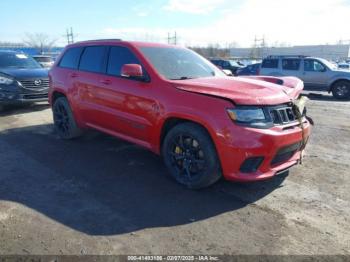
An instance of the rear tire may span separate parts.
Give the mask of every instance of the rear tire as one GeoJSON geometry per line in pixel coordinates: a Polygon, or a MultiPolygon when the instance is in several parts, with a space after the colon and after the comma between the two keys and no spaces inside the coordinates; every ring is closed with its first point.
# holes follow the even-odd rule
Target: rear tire
{"type": "Polygon", "coordinates": [[[332,88],[332,93],[333,97],[339,100],[343,100],[348,99],[350,98],[350,81],[349,81],[342,80],[335,83],[332,88]]]}
{"type": "Polygon", "coordinates": [[[198,189],[207,187],[213,184],[221,178],[221,167],[214,144],[206,130],[200,126],[194,123],[183,123],[174,127],[167,133],[162,146],[162,153],[164,161],[171,175],[175,180],[191,189],[198,189]]]}
{"type": "Polygon", "coordinates": [[[55,101],[52,108],[53,112],[53,116],[55,129],[59,136],[63,139],[67,140],[76,138],[82,135],[82,130],[78,127],[71,109],[67,99],[64,97],[60,97],[55,100],[55,101]]]}

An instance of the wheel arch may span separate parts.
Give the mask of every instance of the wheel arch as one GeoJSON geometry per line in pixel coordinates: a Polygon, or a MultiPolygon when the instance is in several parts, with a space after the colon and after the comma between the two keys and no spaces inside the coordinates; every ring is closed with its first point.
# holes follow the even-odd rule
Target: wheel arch
{"type": "Polygon", "coordinates": [[[67,98],[66,94],[61,91],[56,90],[54,91],[53,92],[51,97],[52,105],[55,101],[55,100],[59,98],[59,97],[63,97],[67,98]]]}
{"type": "Polygon", "coordinates": [[[331,92],[335,84],[341,81],[345,81],[350,83],[350,79],[346,78],[339,78],[334,80],[333,80],[329,86],[328,92],[331,92]]]}
{"type": "Polygon", "coordinates": [[[78,108],[77,107],[74,103],[74,101],[70,101],[69,97],[63,90],[58,89],[54,90],[53,89],[51,96],[50,94],[50,98],[49,102],[52,107],[54,103],[58,98],[62,97],[66,98],[70,106],[77,124],[81,129],[86,128],[83,118],[80,113],[78,108]]]}
{"type": "Polygon", "coordinates": [[[211,139],[216,149],[218,152],[217,148],[214,135],[215,135],[215,133],[213,129],[207,122],[197,118],[195,118],[183,116],[172,115],[165,118],[162,122],[160,126],[160,131],[157,139],[158,139],[159,143],[158,141],[157,149],[158,153],[161,153],[161,149],[163,144],[164,139],[167,133],[174,127],[179,124],[184,123],[193,123],[201,127],[207,132],[211,139]]]}

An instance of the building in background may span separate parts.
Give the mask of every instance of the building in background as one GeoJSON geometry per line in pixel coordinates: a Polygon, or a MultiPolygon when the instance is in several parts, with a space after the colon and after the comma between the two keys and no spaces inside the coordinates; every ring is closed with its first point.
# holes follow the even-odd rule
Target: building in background
{"type": "Polygon", "coordinates": [[[230,48],[230,56],[234,58],[245,58],[260,59],[267,56],[272,55],[301,55],[318,57],[323,58],[330,60],[337,61],[342,61],[348,59],[350,56],[350,45],[311,45],[307,46],[302,46],[280,47],[269,47],[247,48],[230,48]]]}

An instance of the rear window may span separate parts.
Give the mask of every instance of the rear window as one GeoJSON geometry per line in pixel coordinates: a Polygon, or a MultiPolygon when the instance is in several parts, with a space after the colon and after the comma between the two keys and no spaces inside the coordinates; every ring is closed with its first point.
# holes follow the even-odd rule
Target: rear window
{"type": "Polygon", "coordinates": [[[283,59],[282,62],[282,69],[285,70],[299,70],[300,64],[300,59],[283,59]]]}
{"type": "Polygon", "coordinates": [[[53,59],[50,57],[34,57],[35,60],[39,62],[45,62],[43,63],[48,62],[53,62],[53,59]]]}
{"type": "Polygon", "coordinates": [[[278,59],[264,59],[263,63],[262,64],[262,68],[278,68],[278,59]]]}
{"type": "Polygon", "coordinates": [[[105,53],[106,47],[104,46],[91,46],[85,48],[80,61],[79,70],[98,73],[104,73],[105,70],[104,70],[103,66],[105,58],[105,53]]]}
{"type": "Polygon", "coordinates": [[[61,67],[73,69],[77,69],[78,67],[80,56],[83,49],[82,47],[73,47],[75,48],[71,48],[66,51],[61,60],[59,66],[61,67]]]}

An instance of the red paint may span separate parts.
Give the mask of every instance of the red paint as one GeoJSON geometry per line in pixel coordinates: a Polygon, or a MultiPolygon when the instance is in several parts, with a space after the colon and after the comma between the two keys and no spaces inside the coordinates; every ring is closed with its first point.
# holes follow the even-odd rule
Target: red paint
{"type": "MultiPolygon", "coordinates": [[[[169,119],[176,118],[192,121],[200,124],[207,129],[216,147],[222,167],[224,177],[229,180],[250,181],[264,179],[274,176],[277,172],[295,164],[300,155],[300,151],[287,161],[277,166],[271,166],[270,162],[278,150],[285,146],[298,142],[302,139],[301,127],[295,126],[287,129],[283,126],[275,126],[269,129],[259,129],[243,127],[236,124],[229,118],[226,109],[233,108],[237,105],[277,105],[289,102],[298,97],[303,88],[303,84],[299,79],[290,77],[280,78],[258,76],[241,78],[229,77],[216,77],[186,80],[168,80],[161,76],[142,54],[138,48],[143,46],[162,47],[167,45],[147,43],[116,41],[103,41],[78,43],[70,46],[100,45],[121,46],[128,47],[138,58],[149,75],[150,81],[146,82],[100,74],[72,70],[58,67],[56,62],[49,74],[51,83],[49,97],[52,104],[54,92],[59,92],[67,97],[79,126],[83,128],[93,128],[145,147],[158,154],[160,153],[161,139],[161,134],[164,123],[169,119]],[[264,156],[265,159],[257,172],[250,174],[242,174],[239,170],[241,165],[246,158],[253,156],[264,156]],[[282,79],[283,85],[277,84],[282,79]]],[[[142,68],[134,65],[124,65],[124,74],[137,76],[142,68]]],[[[307,137],[310,133],[310,123],[306,120],[305,128],[307,137]]]]}
{"type": "Polygon", "coordinates": [[[123,66],[121,70],[123,76],[136,77],[141,77],[143,76],[142,67],[140,65],[136,64],[127,64],[123,65],[123,66]]]}

